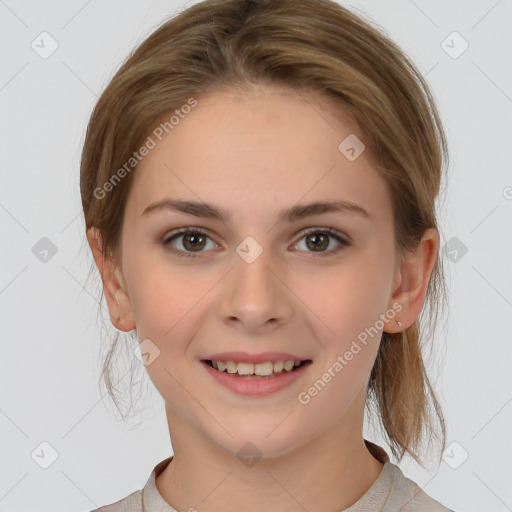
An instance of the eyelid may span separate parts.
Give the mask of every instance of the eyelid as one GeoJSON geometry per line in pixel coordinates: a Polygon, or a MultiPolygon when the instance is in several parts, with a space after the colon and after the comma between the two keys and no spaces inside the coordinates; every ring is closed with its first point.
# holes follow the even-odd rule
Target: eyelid
{"type": "Polygon", "coordinates": [[[186,227],[177,229],[170,232],[165,235],[162,239],[162,244],[165,248],[171,252],[180,256],[191,257],[196,257],[203,253],[207,253],[212,251],[201,251],[197,253],[184,251],[177,249],[172,246],[171,241],[178,239],[182,236],[190,233],[203,235],[209,239],[213,242],[218,246],[220,245],[210,233],[207,229],[191,226],[186,227]]]}
{"type": "Polygon", "coordinates": [[[213,237],[209,231],[203,228],[196,227],[192,226],[188,226],[183,228],[179,228],[171,231],[165,234],[163,238],[163,243],[168,243],[174,238],[184,234],[193,233],[198,233],[206,236],[215,241],[214,237],[213,237]]]}
{"type": "Polygon", "coordinates": [[[350,237],[344,233],[332,227],[325,226],[323,227],[317,227],[307,228],[299,232],[302,238],[307,235],[313,233],[326,233],[334,237],[338,237],[344,242],[348,244],[352,243],[350,237]]]}

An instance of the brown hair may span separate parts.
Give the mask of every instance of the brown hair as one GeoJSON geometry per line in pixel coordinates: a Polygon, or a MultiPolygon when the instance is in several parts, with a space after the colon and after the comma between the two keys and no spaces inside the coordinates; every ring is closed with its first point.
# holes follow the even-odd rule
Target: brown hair
{"type": "MultiPolygon", "coordinates": [[[[120,263],[119,240],[125,206],[134,173],[126,171],[126,164],[148,135],[156,120],[208,92],[231,88],[238,90],[257,84],[283,85],[298,91],[312,91],[328,99],[356,121],[365,137],[366,144],[391,192],[395,227],[395,243],[399,254],[417,247],[426,228],[436,227],[435,201],[440,188],[443,164],[448,158],[447,144],[435,102],[423,77],[399,47],[383,34],[382,29],[330,0],[207,0],[195,4],[165,22],[131,53],[112,79],[99,99],[89,122],[82,154],[80,185],[86,228],[97,227],[101,238],[103,254],[120,263]],[[108,199],[104,200],[105,185],[124,164],[125,171],[108,190],[108,199]]],[[[398,334],[383,333],[378,354],[368,382],[366,405],[370,413],[372,400],[393,454],[400,461],[406,451],[423,466],[418,450],[424,434],[436,433],[431,421],[437,418],[441,428],[442,452],[445,447],[445,427],[442,412],[424,367],[420,334],[425,335],[418,319],[411,327],[398,334]]],[[[429,281],[424,306],[428,306],[427,326],[431,336],[436,326],[440,303],[446,300],[445,282],[439,254],[429,281]]],[[[113,358],[118,340],[116,335],[103,364],[102,376],[110,396],[116,404],[116,389],[111,377],[113,358]]]]}

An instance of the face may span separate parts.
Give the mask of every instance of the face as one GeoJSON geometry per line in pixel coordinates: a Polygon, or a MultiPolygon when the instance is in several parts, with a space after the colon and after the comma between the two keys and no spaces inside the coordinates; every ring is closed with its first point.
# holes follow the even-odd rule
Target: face
{"type": "Polygon", "coordinates": [[[184,425],[212,443],[234,454],[250,440],[267,457],[281,455],[323,435],[337,435],[352,428],[360,436],[367,381],[378,351],[381,335],[390,323],[396,323],[393,294],[397,283],[391,198],[367,151],[357,157],[340,142],[365,139],[350,119],[317,97],[289,90],[259,87],[255,94],[214,93],[197,99],[198,105],[162,138],[138,166],[126,207],[122,235],[122,280],[139,339],[150,355],[147,372],[166,403],[172,437],[172,425],[184,425]],[[205,360],[275,362],[288,359],[307,362],[270,379],[250,379],[226,374],[208,366],[205,360]],[[204,208],[188,208],[188,212],[155,204],[169,199],[208,205],[225,216],[206,215],[204,208]],[[297,209],[298,205],[338,201],[351,203],[359,208],[333,210],[297,209]],[[296,215],[280,215],[289,210],[296,215]]]}

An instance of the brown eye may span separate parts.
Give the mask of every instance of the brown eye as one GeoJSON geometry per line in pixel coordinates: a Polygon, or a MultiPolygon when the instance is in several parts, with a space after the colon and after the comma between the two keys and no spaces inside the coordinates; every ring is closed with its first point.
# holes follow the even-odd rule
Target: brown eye
{"type": "Polygon", "coordinates": [[[183,246],[188,250],[200,250],[204,248],[206,241],[206,237],[201,234],[195,233],[191,234],[187,234],[183,235],[183,246]]]}
{"type": "Polygon", "coordinates": [[[299,245],[303,239],[305,240],[306,252],[316,253],[320,256],[325,256],[333,254],[337,252],[346,246],[351,246],[350,242],[339,235],[337,231],[330,229],[313,229],[306,233],[302,238],[297,245],[299,245]],[[327,250],[330,245],[332,238],[338,245],[333,248],[327,250]]]}
{"type": "Polygon", "coordinates": [[[162,243],[168,250],[180,256],[189,256],[194,257],[196,253],[200,254],[207,245],[210,240],[212,248],[218,247],[205,232],[198,230],[186,229],[175,233],[171,236],[164,239],[162,243]]]}
{"type": "Polygon", "coordinates": [[[313,250],[319,249],[321,251],[325,250],[329,244],[328,236],[322,233],[314,233],[316,234],[308,235],[305,237],[307,241],[306,243],[308,247],[313,250]]]}

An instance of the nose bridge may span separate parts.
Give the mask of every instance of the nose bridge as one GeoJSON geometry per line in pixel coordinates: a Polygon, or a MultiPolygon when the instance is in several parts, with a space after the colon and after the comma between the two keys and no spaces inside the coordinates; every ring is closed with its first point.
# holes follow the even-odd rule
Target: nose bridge
{"type": "Polygon", "coordinates": [[[245,240],[237,248],[234,260],[234,267],[230,274],[228,288],[223,298],[221,311],[224,321],[232,321],[236,319],[248,329],[255,329],[265,326],[272,318],[272,323],[280,323],[286,320],[291,311],[291,306],[289,302],[289,298],[285,292],[286,288],[276,276],[275,262],[271,261],[270,252],[264,251],[260,245],[256,246],[253,240],[245,240]]]}

